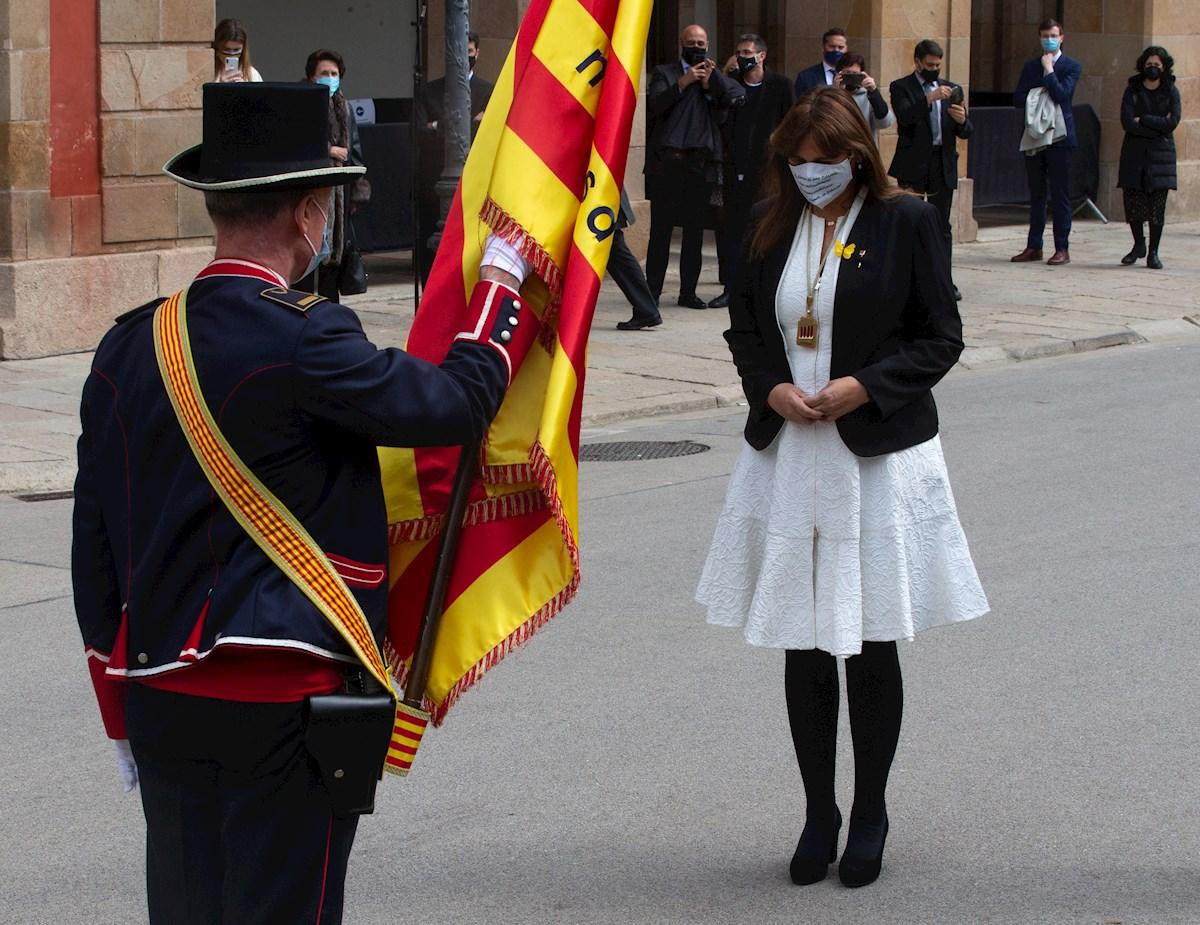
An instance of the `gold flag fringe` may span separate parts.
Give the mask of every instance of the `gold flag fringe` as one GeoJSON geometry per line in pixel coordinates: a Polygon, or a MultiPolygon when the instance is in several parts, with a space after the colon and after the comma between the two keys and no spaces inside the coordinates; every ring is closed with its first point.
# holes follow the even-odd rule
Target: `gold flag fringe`
{"type": "MultiPolygon", "coordinates": [[[[557,479],[552,462],[541,443],[536,442],[530,452],[530,462],[523,466],[486,468],[499,470],[514,469],[528,472],[539,487],[532,490],[541,497],[543,507],[549,507],[561,532],[572,563],[572,575],[566,586],[553,596],[527,620],[471,667],[438,704],[424,698],[422,708],[430,713],[433,725],[441,726],[447,712],[459,697],[479,681],[485,673],[500,662],[511,652],[527,641],[574,598],[580,583],[580,562],[578,544],[559,500],[557,479]]],[[[407,681],[408,664],[400,658],[390,643],[385,643],[385,656],[399,686],[403,688],[407,681]]]]}

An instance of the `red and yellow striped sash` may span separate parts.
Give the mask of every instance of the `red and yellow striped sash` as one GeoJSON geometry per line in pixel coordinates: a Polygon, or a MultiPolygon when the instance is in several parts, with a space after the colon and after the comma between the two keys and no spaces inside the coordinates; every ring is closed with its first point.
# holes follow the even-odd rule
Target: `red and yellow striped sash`
{"type": "MultiPolygon", "coordinates": [[[[166,300],[155,312],[154,335],[157,360],[168,395],[193,453],[216,493],[254,542],[314,604],[343,638],[355,656],[385,690],[392,691],[388,669],[361,607],[313,538],[271,491],[249,470],[222,435],[201,392],[191,351],[186,321],[186,289],[166,300]]],[[[413,719],[405,714],[398,722],[391,749],[408,748],[400,721],[411,723],[413,719]]],[[[390,751],[388,765],[398,771],[390,751]]]]}

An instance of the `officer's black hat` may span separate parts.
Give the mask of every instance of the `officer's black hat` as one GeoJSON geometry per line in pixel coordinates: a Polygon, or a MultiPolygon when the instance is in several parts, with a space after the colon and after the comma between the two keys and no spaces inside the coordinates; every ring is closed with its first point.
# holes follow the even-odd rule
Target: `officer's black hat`
{"type": "Polygon", "coordinates": [[[363,166],[331,166],[329,128],[329,94],[327,86],[307,83],[232,82],[203,85],[203,142],[177,154],[162,167],[166,175],[187,186],[203,190],[246,191],[272,189],[307,189],[341,185],[366,172],[363,166]]]}

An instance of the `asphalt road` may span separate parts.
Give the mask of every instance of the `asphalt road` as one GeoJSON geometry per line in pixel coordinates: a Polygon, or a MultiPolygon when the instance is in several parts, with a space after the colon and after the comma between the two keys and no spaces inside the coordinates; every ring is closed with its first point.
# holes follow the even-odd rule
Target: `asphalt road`
{"type": "MultiPolygon", "coordinates": [[[[888,797],[892,826],[881,880],[864,890],[846,891],[835,880],[804,888],[791,886],[786,867],[802,824],[803,800],[783,709],[781,653],[749,649],[737,632],[707,627],[692,595],[740,439],[740,411],[653,420],[589,435],[589,439],[701,440],[712,451],[676,460],[585,464],[583,479],[583,586],[577,601],[455,708],[445,728],[431,733],[410,779],[384,781],[378,813],[362,822],[348,886],[347,923],[1070,923],[1150,925],[1200,922],[1200,705],[1199,345],[1131,347],[974,373],[958,370],[938,389],[943,438],[961,515],[994,612],[970,624],[939,629],[903,646],[906,718],[888,797]]],[[[69,502],[25,503],[0,499],[0,672],[5,734],[0,752],[0,922],[64,925],[144,921],[140,805],[121,795],[90,692],[69,600],[69,502]]],[[[847,808],[852,784],[848,728],[843,714],[838,794],[847,808]]]]}

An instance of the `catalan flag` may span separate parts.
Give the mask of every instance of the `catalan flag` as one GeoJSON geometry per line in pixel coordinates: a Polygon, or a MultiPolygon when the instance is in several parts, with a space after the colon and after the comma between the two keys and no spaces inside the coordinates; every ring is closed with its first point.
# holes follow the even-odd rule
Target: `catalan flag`
{"type": "MultiPolygon", "coordinates": [[[[542,319],[542,337],[520,369],[482,447],[427,684],[424,706],[438,726],[455,700],[510,651],[528,639],[571,599],[579,586],[578,455],[586,344],[616,222],[652,0],[531,0],[473,144],[407,347],[410,353],[440,363],[463,325],[487,234],[494,233],[517,245],[535,270],[521,290],[542,319]]],[[[385,655],[401,687],[405,683],[460,451],[456,448],[380,449],[390,528],[390,609],[385,655]]],[[[411,756],[400,766],[389,758],[390,770],[405,771],[411,756]]]]}

